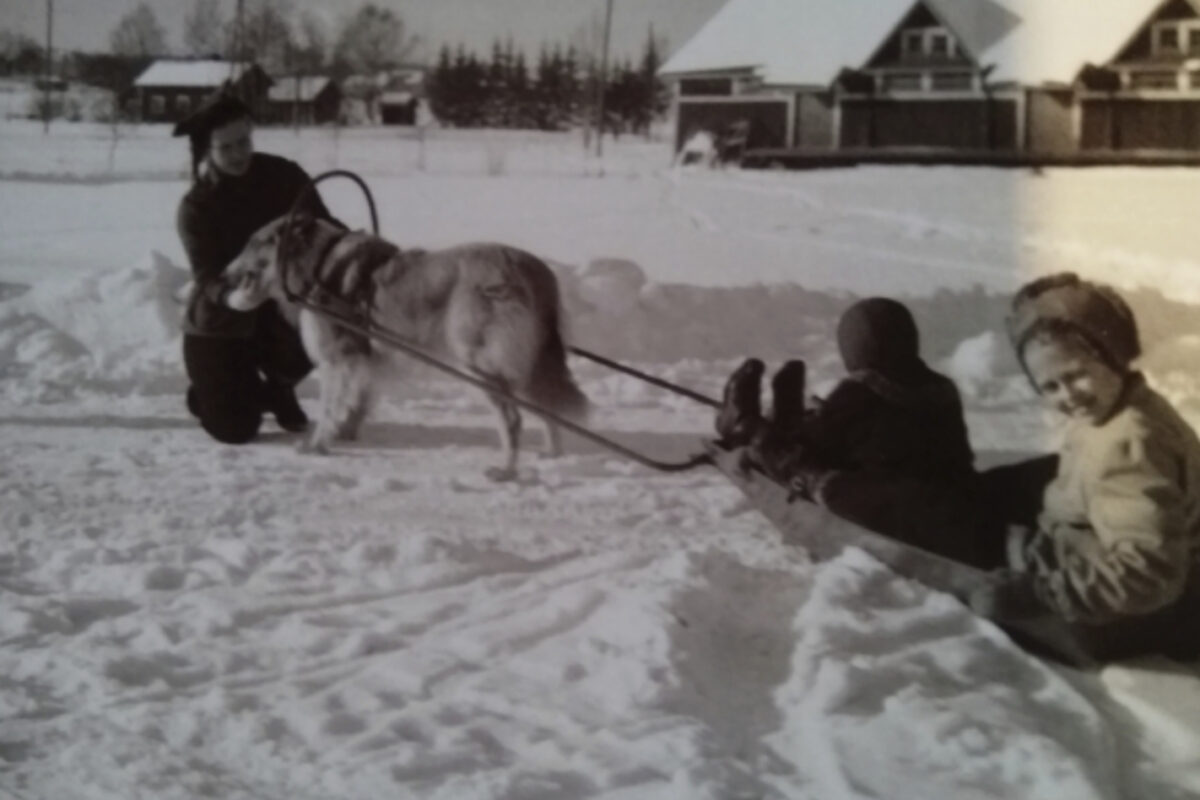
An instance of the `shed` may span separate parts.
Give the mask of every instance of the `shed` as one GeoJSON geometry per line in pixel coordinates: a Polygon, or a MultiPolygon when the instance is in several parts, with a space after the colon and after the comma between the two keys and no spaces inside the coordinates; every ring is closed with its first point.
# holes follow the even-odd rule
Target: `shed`
{"type": "Polygon", "coordinates": [[[337,121],[340,110],[342,95],[338,84],[327,76],[311,75],[294,75],[277,78],[268,93],[266,113],[264,119],[272,123],[313,125],[337,121]]]}
{"type": "Polygon", "coordinates": [[[272,82],[269,76],[257,64],[250,62],[232,62],[213,59],[191,60],[160,59],[153,63],[133,81],[137,106],[144,121],[155,122],[176,122],[188,116],[207,96],[226,87],[248,104],[257,117],[265,111],[267,92],[272,82]]]}

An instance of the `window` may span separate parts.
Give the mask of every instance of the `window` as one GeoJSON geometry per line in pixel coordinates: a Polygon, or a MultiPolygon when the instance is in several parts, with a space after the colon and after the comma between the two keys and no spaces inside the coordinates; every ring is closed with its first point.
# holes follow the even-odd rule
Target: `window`
{"type": "Polygon", "coordinates": [[[902,38],[901,50],[904,55],[924,55],[924,32],[919,30],[904,31],[902,38]]]}
{"type": "Polygon", "coordinates": [[[932,76],[932,89],[942,91],[958,91],[969,90],[973,88],[973,75],[969,72],[935,72],[932,76]]]}
{"type": "Polygon", "coordinates": [[[1177,73],[1173,71],[1157,70],[1153,71],[1132,72],[1130,78],[1130,87],[1136,89],[1178,89],[1177,73]]]}
{"type": "Polygon", "coordinates": [[[950,54],[949,41],[949,37],[943,33],[933,33],[929,38],[929,54],[936,57],[945,57],[950,54]]]}
{"type": "Polygon", "coordinates": [[[922,87],[921,73],[915,72],[909,73],[893,73],[884,76],[883,87],[885,91],[919,91],[922,87]]]}
{"type": "Polygon", "coordinates": [[[1194,56],[1200,55],[1200,27],[1192,27],[1188,29],[1187,46],[1187,51],[1189,55],[1194,56]]]}
{"type": "Polygon", "coordinates": [[[175,109],[176,113],[185,115],[191,111],[191,98],[185,94],[180,94],[175,97],[175,109]]]}
{"type": "Polygon", "coordinates": [[[150,98],[150,113],[153,115],[160,115],[164,114],[166,107],[166,101],[164,96],[160,94],[152,94],[150,98]]]}
{"type": "Polygon", "coordinates": [[[1193,89],[1200,89],[1200,71],[1191,71],[1189,74],[1189,86],[1193,89]]]}
{"type": "Polygon", "coordinates": [[[727,78],[696,78],[692,79],[681,79],[680,84],[680,94],[684,96],[695,96],[699,95],[716,96],[725,96],[732,95],[732,80],[727,78]]]}
{"type": "Polygon", "coordinates": [[[1173,53],[1178,53],[1180,48],[1179,35],[1179,29],[1173,26],[1168,27],[1162,27],[1157,30],[1157,51],[1162,54],[1173,53]]]}

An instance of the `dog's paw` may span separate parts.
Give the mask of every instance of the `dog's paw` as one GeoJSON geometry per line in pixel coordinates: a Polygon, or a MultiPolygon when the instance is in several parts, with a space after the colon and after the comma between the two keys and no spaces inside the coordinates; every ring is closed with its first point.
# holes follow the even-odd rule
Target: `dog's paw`
{"type": "Polygon", "coordinates": [[[297,452],[302,454],[315,455],[329,455],[329,448],[326,442],[310,437],[302,440],[297,446],[297,452]]]}
{"type": "Polygon", "coordinates": [[[495,482],[509,482],[514,481],[519,477],[519,473],[515,468],[507,467],[488,467],[484,473],[487,478],[495,482]]]}

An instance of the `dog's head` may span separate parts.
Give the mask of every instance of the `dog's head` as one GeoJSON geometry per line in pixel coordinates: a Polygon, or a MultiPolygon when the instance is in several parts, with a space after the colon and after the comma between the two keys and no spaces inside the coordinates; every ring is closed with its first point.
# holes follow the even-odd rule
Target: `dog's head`
{"type": "Polygon", "coordinates": [[[337,226],[305,214],[289,218],[281,217],[265,225],[252,235],[240,253],[223,271],[222,280],[227,288],[226,303],[230,308],[241,311],[253,310],[270,299],[286,301],[283,278],[286,271],[289,285],[294,291],[305,284],[305,276],[313,269],[311,262],[321,250],[321,243],[326,239],[339,233],[337,226]]]}

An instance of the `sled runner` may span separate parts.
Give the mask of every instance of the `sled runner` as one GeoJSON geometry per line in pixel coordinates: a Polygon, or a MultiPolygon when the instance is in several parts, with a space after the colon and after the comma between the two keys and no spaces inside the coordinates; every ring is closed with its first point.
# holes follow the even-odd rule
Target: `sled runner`
{"type": "MultiPolygon", "coordinates": [[[[503,395],[515,405],[538,414],[581,437],[658,472],[679,472],[710,464],[720,470],[780,532],[785,542],[805,548],[816,561],[829,560],[851,546],[863,549],[901,575],[965,600],[973,590],[988,585],[993,579],[989,573],[857,525],[813,503],[789,497],[788,489],[762,473],[743,468],[741,449],[727,449],[714,442],[706,442],[702,451],[680,461],[663,461],[642,453],[423,350],[371,318],[370,310],[323,292],[286,273],[291,213],[278,244],[282,284],[288,300],[347,329],[380,342],[453,377],[485,391],[503,395]]],[[[1079,640],[1076,629],[1048,614],[1043,618],[1004,627],[1016,641],[1032,650],[1074,665],[1089,666],[1095,663],[1086,644],[1079,640]]],[[[722,406],[717,400],[573,345],[568,352],[715,409],[722,406]]],[[[357,182],[366,196],[376,233],[378,225],[373,201],[364,181],[352,172],[337,170],[314,177],[309,188],[330,177],[347,177],[357,182]]]]}

